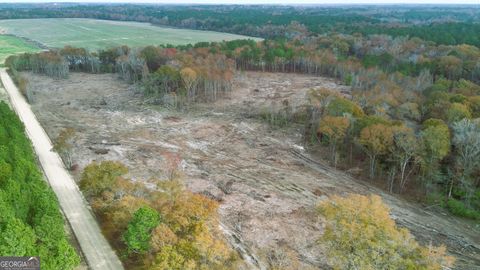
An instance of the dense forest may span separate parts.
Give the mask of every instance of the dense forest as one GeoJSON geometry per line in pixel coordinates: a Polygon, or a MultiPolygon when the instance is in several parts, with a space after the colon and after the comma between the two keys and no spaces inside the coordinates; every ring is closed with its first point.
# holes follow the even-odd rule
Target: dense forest
{"type": "Polygon", "coordinates": [[[467,44],[480,46],[480,41],[478,35],[479,30],[480,8],[476,6],[446,5],[438,7],[427,5],[421,5],[383,6],[379,5],[333,6],[311,5],[288,6],[208,5],[187,6],[179,5],[137,5],[115,4],[86,4],[57,3],[53,4],[0,4],[0,19],[41,18],[89,18],[114,20],[148,22],[152,24],[192,29],[221,31],[267,38],[292,37],[299,31],[307,32],[312,35],[337,33],[350,34],[358,33],[363,35],[376,34],[388,34],[394,36],[403,36],[418,37],[425,40],[447,45],[467,44]]]}
{"type": "Polygon", "coordinates": [[[427,25],[400,26],[396,27],[371,26],[364,28],[359,27],[350,31],[352,32],[357,32],[365,35],[376,34],[385,34],[396,37],[401,36],[417,37],[426,40],[432,41],[438,44],[452,45],[461,44],[465,44],[474,45],[478,47],[480,46],[480,37],[478,34],[480,31],[480,23],[460,23],[448,22],[446,23],[438,23],[427,25]]]}
{"type": "Polygon", "coordinates": [[[30,143],[25,134],[23,125],[15,114],[5,103],[1,101],[0,106],[0,210],[1,214],[0,221],[0,256],[40,256],[42,269],[73,269],[80,263],[80,259],[75,250],[71,245],[65,232],[64,221],[55,195],[43,178],[41,171],[37,167],[36,159],[30,143]]]}

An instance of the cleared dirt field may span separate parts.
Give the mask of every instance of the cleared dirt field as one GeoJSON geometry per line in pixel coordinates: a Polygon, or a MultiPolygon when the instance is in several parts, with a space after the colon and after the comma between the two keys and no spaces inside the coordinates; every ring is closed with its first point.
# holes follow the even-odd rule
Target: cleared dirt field
{"type": "Polygon", "coordinates": [[[209,31],[203,31],[162,27],[152,25],[147,23],[98,20],[91,19],[69,18],[65,19],[61,18],[53,19],[29,19],[7,20],[0,20],[0,30],[3,32],[26,38],[40,43],[48,47],[52,47],[56,48],[68,45],[94,50],[126,45],[133,47],[140,47],[150,45],[170,44],[175,45],[182,45],[186,44],[206,41],[210,42],[227,40],[242,39],[246,39],[250,37],[238,35],[209,31]]]}
{"type": "Polygon", "coordinates": [[[408,227],[422,243],[447,244],[450,253],[458,257],[457,269],[480,269],[480,233],[475,224],[452,217],[439,210],[412,203],[388,194],[364,182],[357,181],[346,174],[330,167],[323,161],[311,156],[302,146],[301,128],[273,129],[258,119],[245,117],[259,108],[288,99],[290,103],[300,102],[309,88],[326,87],[340,91],[347,89],[326,78],[289,74],[277,74],[248,72],[237,74],[234,89],[231,95],[213,104],[199,105],[188,113],[175,112],[145,105],[140,93],[111,74],[96,75],[73,73],[65,80],[55,80],[42,76],[27,74],[33,94],[33,110],[51,137],[55,137],[62,128],[73,127],[78,131],[72,158],[82,168],[92,160],[120,160],[129,166],[131,178],[148,183],[152,177],[164,178],[167,157],[174,155],[180,156],[186,187],[193,191],[201,193],[221,201],[220,213],[224,230],[233,245],[240,249],[244,256],[259,268],[263,268],[267,262],[265,254],[275,249],[291,250],[302,262],[302,267],[326,268],[322,248],[317,242],[323,231],[323,221],[315,213],[315,204],[333,194],[359,193],[364,194],[374,193],[381,195],[392,210],[392,215],[401,226],[408,227]]]}

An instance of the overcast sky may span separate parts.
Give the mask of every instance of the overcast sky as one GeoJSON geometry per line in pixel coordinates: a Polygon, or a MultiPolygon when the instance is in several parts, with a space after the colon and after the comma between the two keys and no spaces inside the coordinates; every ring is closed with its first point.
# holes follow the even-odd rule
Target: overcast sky
{"type": "Polygon", "coordinates": [[[480,5],[480,0],[382,0],[378,1],[372,0],[217,0],[219,1],[211,0],[134,0],[82,0],[78,1],[72,0],[47,1],[43,0],[0,0],[0,3],[12,3],[27,2],[31,3],[52,2],[87,2],[91,3],[95,2],[97,3],[101,2],[118,3],[157,3],[162,4],[166,3],[170,4],[181,3],[214,4],[293,4],[360,4],[364,3],[375,4],[393,4],[397,3],[404,4],[411,4],[415,3],[428,4],[475,4],[480,5]]]}

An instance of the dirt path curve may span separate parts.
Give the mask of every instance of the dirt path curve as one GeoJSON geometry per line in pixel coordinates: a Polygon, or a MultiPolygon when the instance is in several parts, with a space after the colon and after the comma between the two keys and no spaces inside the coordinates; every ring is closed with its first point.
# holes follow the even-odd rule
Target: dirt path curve
{"type": "Polygon", "coordinates": [[[48,181],[56,195],[63,211],[70,224],[91,269],[112,270],[121,270],[123,267],[119,259],[102,234],[98,225],[92,214],[89,210],[89,207],[73,179],[64,167],[59,155],[55,152],[51,151],[52,147],[52,143],[36,118],[29,105],[21,94],[4,68],[3,67],[0,71],[1,80],[10,98],[12,106],[15,110],[26,127],[26,132],[32,143],[48,181]]]}

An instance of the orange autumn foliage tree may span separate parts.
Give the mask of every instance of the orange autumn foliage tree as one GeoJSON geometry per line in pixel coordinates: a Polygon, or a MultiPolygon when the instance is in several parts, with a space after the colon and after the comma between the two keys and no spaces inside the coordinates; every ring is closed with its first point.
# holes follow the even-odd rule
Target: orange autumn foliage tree
{"type": "Polygon", "coordinates": [[[317,208],[326,220],[325,232],[320,241],[326,245],[329,262],[334,269],[393,269],[438,270],[452,266],[455,260],[452,256],[447,256],[445,247],[423,246],[417,243],[407,229],[397,227],[394,221],[390,218],[389,209],[382,201],[380,197],[376,195],[365,196],[356,194],[352,194],[346,197],[333,196],[331,200],[322,202],[317,208]]]}

